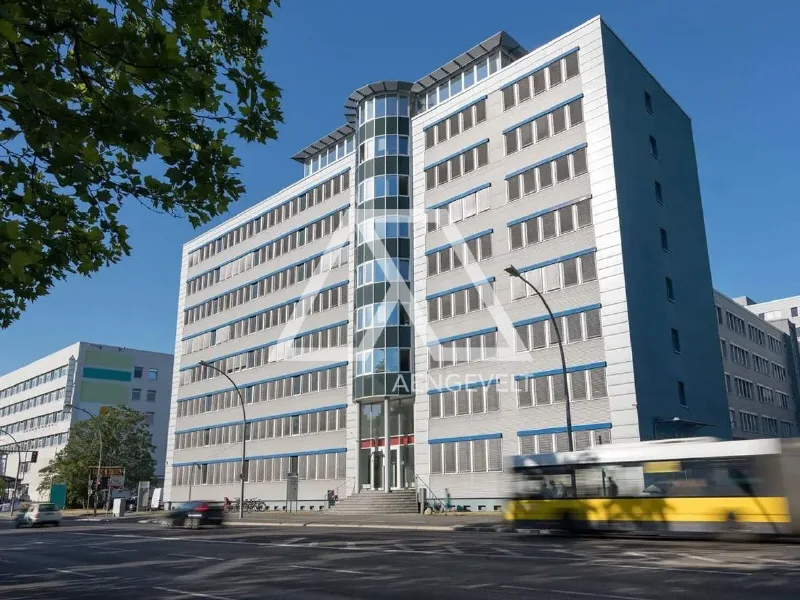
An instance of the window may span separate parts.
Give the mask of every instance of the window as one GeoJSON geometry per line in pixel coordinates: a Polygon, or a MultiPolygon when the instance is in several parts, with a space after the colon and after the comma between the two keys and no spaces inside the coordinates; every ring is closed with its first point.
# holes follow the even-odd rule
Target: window
{"type": "Polygon", "coordinates": [[[583,112],[582,99],[579,98],[566,106],[562,106],[532,121],[530,120],[523,122],[510,131],[504,134],[506,154],[512,154],[534,143],[534,139],[538,142],[562,132],[583,122],[583,112]]]}
{"type": "Polygon", "coordinates": [[[726,390],[728,394],[732,394],[733,392],[732,382],[731,377],[729,374],[725,373],[724,376],[725,378],[726,390]]]}
{"type": "Polygon", "coordinates": [[[488,439],[481,439],[459,442],[431,443],[430,448],[431,474],[451,474],[469,472],[474,473],[492,471],[502,471],[502,437],[493,437],[488,439]]]}
{"type": "Polygon", "coordinates": [[[723,324],[723,312],[721,308],[722,307],[716,306],[717,319],[718,323],[719,324],[723,324]]]}
{"type": "Polygon", "coordinates": [[[798,317],[798,311],[800,308],[800,307],[794,306],[796,307],[791,307],[790,310],[791,317],[795,318],[798,317]]]}
{"type": "Polygon", "coordinates": [[[648,92],[644,91],[644,97],[645,107],[648,113],[652,115],[653,113],[652,100],[651,96],[648,92]]]}
{"type": "Polygon", "coordinates": [[[688,406],[686,395],[685,386],[684,382],[678,380],[677,384],[677,388],[679,403],[681,407],[687,408],[688,406]]]}
{"type": "Polygon", "coordinates": [[[660,237],[662,250],[665,252],[669,252],[669,246],[668,237],[667,233],[665,229],[661,228],[660,231],[660,237]]]}
{"type": "Polygon", "coordinates": [[[728,311],[726,311],[725,315],[728,328],[743,336],[745,335],[745,322],[744,320],[728,311]]]}
{"type": "Polygon", "coordinates": [[[141,399],[141,392],[142,390],[138,388],[134,388],[130,391],[132,392],[131,396],[131,400],[134,401],[140,401],[141,399]]]}
{"type": "Polygon", "coordinates": [[[666,292],[667,298],[670,302],[674,302],[675,300],[673,283],[670,277],[666,277],[665,280],[666,292]]]}
{"type": "Polygon", "coordinates": [[[729,409],[729,414],[731,429],[736,429],[737,424],[736,415],[736,411],[733,409],[729,409]]]}
{"type": "Polygon", "coordinates": [[[134,369],[133,377],[136,379],[141,379],[143,375],[143,367],[137,366],[135,366],[134,369]]]}
{"type": "Polygon", "coordinates": [[[433,165],[425,170],[426,178],[426,189],[430,189],[444,184],[462,174],[466,174],[471,172],[478,168],[485,166],[488,162],[488,142],[484,142],[476,147],[467,150],[449,160],[433,165]]]}
{"type": "Polygon", "coordinates": [[[658,158],[658,149],[656,139],[651,135],[649,137],[650,151],[653,157],[658,158]]]}
{"type": "Polygon", "coordinates": [[[156,381],[158,377],[158,370],[153,368],[152,368],[148,370],[148,380],[151,381],[156,381]]]}
{"type": "Polygon", "coordinates": [[[681,353],[680,340],[679,334],[678,330],[673,328],[671,331],[671,336],[673,351],[679,354],[681,353]]]}
{"type": "Polygon", "coordinates": [[[660,182],[656,181],[654,183],[654,188],[656,201],[660,204],[664,205],[663,191],[660,182]]]}
{"type": "Polygon", "coordinates": [[[752,433],[759,433],[758,415],[744,411],[740,411],[740,422],[742,431],[752,433]]]}
{"type": "Polygon", "coordinates": [[[561,183],[567,180],[578,176],[587,172],[586,148],[581,148],[569,154],[519,173],[506,177],[508,200],[510,202],[517,200],[523,195],[529,195],[554,185],[554,169],[556,177],[556,183],[561,183]]]}
{"type": "Polygon", "coordinates": [[[744,398],[753,400],[753,387],[754,389],[753,383],[738,377],[735,377],[734,380],[735,380],[736,392],[738,396],[744,398]]]}
{"type": "Polygon", "coordinates": [[[147,390],[146,401],[149,402],[155,402],[156,400],[156,390],[147,390]]]}

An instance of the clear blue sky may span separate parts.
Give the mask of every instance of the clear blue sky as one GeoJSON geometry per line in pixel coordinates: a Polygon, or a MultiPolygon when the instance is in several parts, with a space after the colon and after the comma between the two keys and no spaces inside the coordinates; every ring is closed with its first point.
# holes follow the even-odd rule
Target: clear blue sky
{"type": "MultiPolygon", "coordinates": [[[[301,176],[303,168],[288,157],[343,123],[343,104],[350,92],[368,82],[385,79],[415,80],[503,28],[529,50],[600,14],[689,114],[693,121],[714,285],[729,296],[746,294],[761,301],[800,293],[800,195],[797,190],[797,138],[800,122],[794,103],[800,93],[797,64],[800,48],[796,33],[800,3],[787,0],[763,5],[736,0],[707,2],[645,2],[624,0],[563,2],[432,0],[400,3],[353,0],[343,3],[321,0],[285,1],[270,24],[270,44],[265,56],[266,70],[283,90],[284,121],[279,140],[266,146],[240,145],[247,196],[231,210],[235,214],[274,193],[301,176]]],[[[58,284],[50,295],[32,305],[17,323],[0,333],[0,374],[80,340],[168,352],[174,349],[181,245],[196,234],[187,223],[151,213],[133,203],[123,213],[131,229],[132,256],[89,279],[76,276],[58,284]]]]}

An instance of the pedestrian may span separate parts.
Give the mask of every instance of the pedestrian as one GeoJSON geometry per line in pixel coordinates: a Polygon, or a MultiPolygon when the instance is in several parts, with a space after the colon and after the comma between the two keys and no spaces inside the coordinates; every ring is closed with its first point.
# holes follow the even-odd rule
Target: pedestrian
{"type": "Polygon", "coordinates": [[[451,496],[450,492],[448,488],[446,488],[445,491],[445,510],[450,513],[451,507],[451,496]]]}
{"type": "Polygon", "coordinates": [[[618,496],[618,486],[613,478],[609,476],[608,479],[608,483],[609,495],[610,497],[614,497],[618,496]]]}

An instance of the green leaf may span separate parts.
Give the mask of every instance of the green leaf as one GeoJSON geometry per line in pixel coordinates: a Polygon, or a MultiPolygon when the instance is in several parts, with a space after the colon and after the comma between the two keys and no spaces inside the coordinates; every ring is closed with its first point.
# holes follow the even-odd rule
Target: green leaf
{"type": "Polygon", "coordinates": [[[13,43],[17,42],[19,38],[17,32],[14,27],[12,23],[4,19],[0,19],[0,36],[13,43]]]}
{"type": "Polygon", "coordinates": [[[36,257],[21,251],[16,251],[11,254],[9,262],[9,265],[13,273],[20,277],[25,277],[25,267],[35,262],[36,262],[36,257]]]}
{"type": "Polygon", "coordinates": [[[171,147],[168,141],[163,138],[158,137],[155,141],[154,149],[157,153],[166,158],[170,156],[171,152],[171,147]]]}

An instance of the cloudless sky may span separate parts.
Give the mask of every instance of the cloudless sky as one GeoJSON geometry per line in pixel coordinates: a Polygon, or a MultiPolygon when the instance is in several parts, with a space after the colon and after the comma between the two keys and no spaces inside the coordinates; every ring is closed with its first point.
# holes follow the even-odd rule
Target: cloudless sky
{"type": "MultiPolygon", "coordinates": [[[[285,123],[280,126],[278,141],[262,145],[238,145],[247,194],[230,212],[236,214],[302,177],[302,167],[288,157],[344,123],[343,104],[351,91],[369,82],[393,78],[414,81],[503,29],[528,49],[536,48],[599,13],[692,118],[699,168],[714,285],[729,296],[748,295],[759,301],[800,294],[800,202],[797,148],[800,43],[796,33],[800,4],[789,0],[767,3],[745,2],[741,0],[644,2],[631,0],[544,2],[500,0],[435,0],[398,2],[307,0],[285,0],[268,25],[270,42],[265,54],[265,71],[282,88],[285,123]]],[[[181,246],[197,234],[186,222],[152,213],[133,202],[122,213],[131,231],[132,256],[90,278],[73,277],[58,283],[50,295],[34,303],[13,326],[0,332],[0,375],[79,340],[165,352],[174,352],[181,246]]]]}

